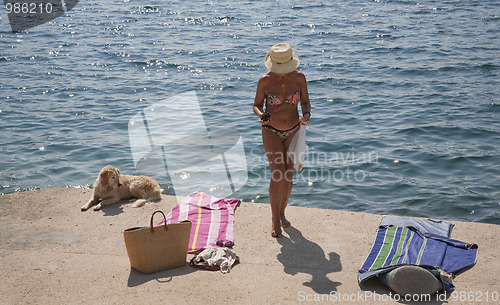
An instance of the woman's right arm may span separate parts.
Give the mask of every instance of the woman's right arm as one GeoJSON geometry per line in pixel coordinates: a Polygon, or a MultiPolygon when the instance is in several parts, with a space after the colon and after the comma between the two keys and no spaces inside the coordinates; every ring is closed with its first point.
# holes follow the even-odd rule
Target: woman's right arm
{"type": "Polygon", "coordinates": [[[265,96],[264,89],[265,76],[264,76],[259,79],[259,81],[257,87],[256,93],[253,106],[253,111],[259,118],[263,115],[264,111],[263,109],[264,105],[265,96]]]}

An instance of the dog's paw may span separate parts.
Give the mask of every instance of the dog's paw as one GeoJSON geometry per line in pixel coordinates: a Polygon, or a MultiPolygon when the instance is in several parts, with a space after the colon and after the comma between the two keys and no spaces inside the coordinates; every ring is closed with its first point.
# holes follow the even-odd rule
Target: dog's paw
{"type": "Polygon", "coordinates": [[[102,210],[101,209],[101,204],[99,204],[95,206],[93,210],[96,211],[102,210]]]}

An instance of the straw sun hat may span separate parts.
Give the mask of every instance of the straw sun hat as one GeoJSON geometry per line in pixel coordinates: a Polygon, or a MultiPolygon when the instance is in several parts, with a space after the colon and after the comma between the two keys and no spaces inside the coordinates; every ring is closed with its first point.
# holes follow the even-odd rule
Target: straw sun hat
{"type": "Polygon", "coordinates": [[[271,48],[267,53],[265,59],[265,65],[271,72],[278,73],[288,73],[294,71],[299,65],[299,59],[296,53],[292,49],[290,45],[286,43],[279,43],[271,47],[271,48]]]}

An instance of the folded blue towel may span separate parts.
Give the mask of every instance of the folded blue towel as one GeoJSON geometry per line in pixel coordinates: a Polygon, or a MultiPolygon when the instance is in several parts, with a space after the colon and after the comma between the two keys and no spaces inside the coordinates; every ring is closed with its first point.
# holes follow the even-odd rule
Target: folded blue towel
{"type": "Polygon", "coordinates": [[[384,216],[379,226],[391,226],[409,227],[413,227],[424,233],[429,233],[446,237],[450,238],[452,229],[454,225],[451,223],[429,219],[414,218],[406,217],[388,216],[384,216]]]}
{"type": "Polygon", "coordinates": [[[450,279],[475,265],[478,246],[448,238],[452,225],[444,223],[437,226],[435,221],[420,219],[397,217],[398,218],[386,217],[381,223],[371,250],[366,260],[358,273],[358,280],[360,284],[368,279],[388,272],[400,266],[407,265],[414,265],[435,270],[442,270],[451,276],[447,279],[441,278],[445,291],[452,291],[454,287],[450,279]]]}

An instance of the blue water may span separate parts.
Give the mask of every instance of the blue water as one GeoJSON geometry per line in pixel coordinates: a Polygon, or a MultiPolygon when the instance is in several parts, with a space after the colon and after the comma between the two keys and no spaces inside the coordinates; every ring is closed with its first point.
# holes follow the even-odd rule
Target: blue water
{"type": "MultiPolygon", "coordinates": [[[[309,151],[305,169],[297,175],[289,205],[500,224],[500,2],[493,0],[471,1],[341,1],[319,0],[306,4],[302,1],[125,1],[82,1],[72,10],[48,23],[16,34],[11,32],[4,8],[0,6],[0,194],[50,187],[90,187],[101,167],[111,163],[127,174],[138,174],[132,159],[128,135],[128,121],[143,109],[168,97],[192,90],[196,91],[207,126],[235,128],[243,139],[249,171],[247,184],[233,195],[246,201],[268,202],[268,168],[261,142],[259,123],[251,111],[257,80],[267,71],[263,64],[264,55],[273,43],[288,41],[300,56],[300,69],[307,76],[312,108],[312,119],[307,131],[309,151]]],[[[167,195],[174,192],[165,177],[156,176],[167,195]]]]}

